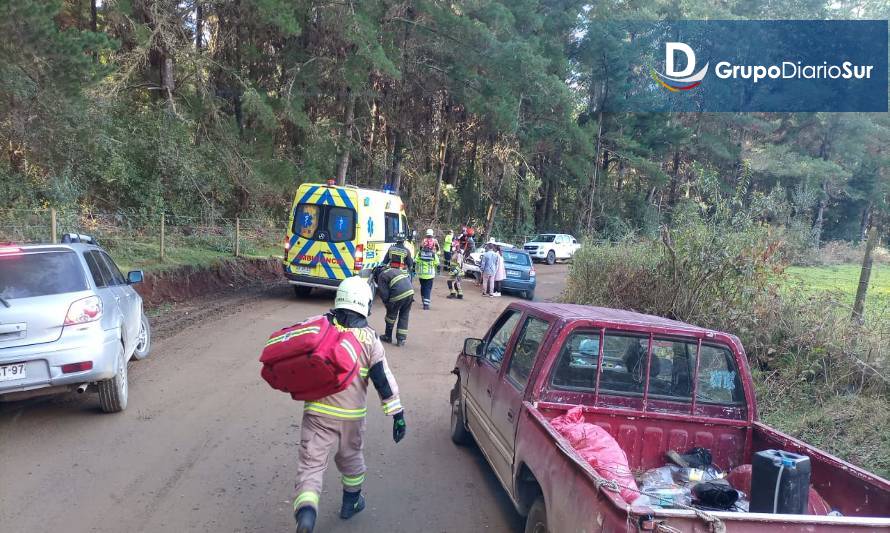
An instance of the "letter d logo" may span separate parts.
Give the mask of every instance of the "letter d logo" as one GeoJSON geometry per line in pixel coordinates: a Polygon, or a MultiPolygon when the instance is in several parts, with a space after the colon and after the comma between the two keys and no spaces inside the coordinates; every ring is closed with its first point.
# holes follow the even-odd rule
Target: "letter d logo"
{"type": "Polygon", "coordinates": [[[693,73],[695,65],[696,59],[695,53],[689,45],[681,42],[666,42],[665,74],[669,77],[674,78],[683,78],[693,73]],[[686,67],[681,71],[675,70],[675,62],[676,52],[681,52],[685,54],[687,60],[686,67]]]}
{"type": "Polygon", "coordinates": [[[666,42],[665,71],[664,75],[650,68],[653,79],[666,89],[672,92],[689,90],[699,85],[706,74],[709,66],[709,62],[698,72],[694,74],[696,59],[695,53],[691,47],[685,43],[679,42],[666,42]],[[686,57],[686,67],[679,72],[675,67],[676,52],[682,52],[686,57]]]}

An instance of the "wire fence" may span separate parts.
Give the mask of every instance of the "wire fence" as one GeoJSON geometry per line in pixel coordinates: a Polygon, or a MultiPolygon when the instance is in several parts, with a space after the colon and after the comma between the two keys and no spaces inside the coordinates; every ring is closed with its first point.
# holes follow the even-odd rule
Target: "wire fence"
{"type": "Polygon", "coordinates": [[[0,242],[33,243],[59,243],[65,234],[72,233],[90,235],[117,258],[136,264],[168,261],[175,263],[185,254],[194,258],[216,256],[264,256],[281,254],[285,231],[286,221],[273,218],[228,218],[210,214],[199,216],[186,216],[170,213],[151,213],[136,211],[99,212],[70,209],[0,209],[0,242]]]}

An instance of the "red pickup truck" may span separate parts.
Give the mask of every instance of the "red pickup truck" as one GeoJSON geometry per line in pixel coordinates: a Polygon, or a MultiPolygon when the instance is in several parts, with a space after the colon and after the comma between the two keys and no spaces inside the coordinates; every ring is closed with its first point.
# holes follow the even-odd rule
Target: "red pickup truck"
{"type": "Polygon", "coordinates": [[[482,339],[467,339],[453,371],[459,377],[451,395],[451,437],[458,444],[476,441],[520,514],[526,517],[526,532],[658,531],[673,532],[730,531],[890,531],[890,482],[759,422],[750,371],[742,346],[735,336],[662,318],[618,310],[563,304],[511,303],[482,339]],[[825,516],[663,509],[625,503],[613,485],[601,477],[551,425],[549,421],[578,405],[583,406],[585,420],[606,429],[623,449],[634,472],[662,466],[667,450],[683,451],[695,445],[712,451],[714,465],[725,471],[751,462],[753,452],[776,448],[810,457],[812,485],[839,516],[825,516]],[[628,354],[638,353],[636,362],[629,362],[628,354]]]}

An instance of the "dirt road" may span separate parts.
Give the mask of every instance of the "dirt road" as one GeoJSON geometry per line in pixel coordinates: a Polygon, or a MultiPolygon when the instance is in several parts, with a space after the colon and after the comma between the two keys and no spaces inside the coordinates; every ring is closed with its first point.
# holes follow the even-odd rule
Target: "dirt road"
{"type": "MultiPolygon", "coordinates": [[[[302,405],[269,388],[259,377],[258,354],[269,332],[326,309],[332,304],[328,293],[298,302],[286,286],[267,293],[215,303],[217,317],[190,320],[187,328],[155,343],[152,358],[131,364],[130,405],[123,414],[101,415],[94,394],[0,404],[0,530],[11,532],[71,532],[294,531],[291,506],[302,405]]],[[[333,460],[326,474],[317,531],[469,532],[521,530],[522,523],[480,453],[473,448],[459,448],[450,443],[448,398],[455,355],[466,336],[479,336],[512,297],[484,298],[471,289],[464,301],[447,300],[444,278],[435,286],[433,310],[426,312],[414,305],[407,347],[388,349],[388,358],[401,387],[408,426],[408,437],[397,446],[391,439],[391,424],[377,408],[376,393],[371,393],[366,445],[368,509],[348,522],[339,520],[340,484],[333,460]]],[[[538,299],[554,298],[561,288],[567,266],[540,267],[538,299]]],[[[379,301],[370,323],[382,332],[383,314],[379,301]]]]}

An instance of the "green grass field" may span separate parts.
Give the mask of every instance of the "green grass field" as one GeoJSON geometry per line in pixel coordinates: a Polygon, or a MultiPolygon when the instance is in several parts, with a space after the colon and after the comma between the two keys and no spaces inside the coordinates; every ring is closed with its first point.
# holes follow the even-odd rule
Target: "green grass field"
{"type": "MultiPolygon", "coordinates": [[[[855,264],[844,264],[840,265],[802,267],[791,267],[786,270],[790,283],[794,283],[806,291],[819,292],[835,292],[841,294],[852,305],[858,287],[861,265],[855,264]]],[[[890,265],[874,263],[871,276],[866,304],[866,308],[883,308],[890,307],[890,265]]]]}

